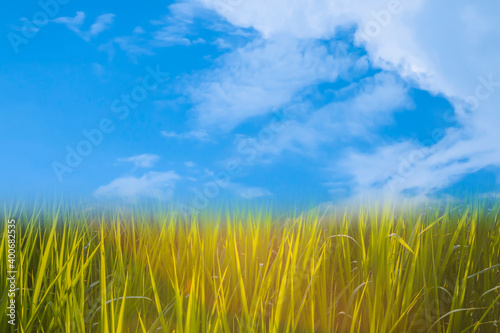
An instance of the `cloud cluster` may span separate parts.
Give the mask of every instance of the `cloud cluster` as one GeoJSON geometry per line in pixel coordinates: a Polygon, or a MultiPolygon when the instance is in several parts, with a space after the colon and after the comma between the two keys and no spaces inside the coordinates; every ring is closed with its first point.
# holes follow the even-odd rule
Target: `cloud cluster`
{"type": "MultiPolygon", "coordinates": [[[[283,34],[295,36],[297,46],[307,40],[331,38],[339,28],[351,25],[356,26],[356,42],[366,48],[372,64],[386,71],[395,71],[408,82],[433,93],[442,95],[455,105],[461,130],[442,129],[445,133],[443,140],[435,143],[412,167],[412,173],[394,186],[396,194],[416,188],[418,194],[428,194],[434,190],[448,186],[466,174],[490,166],[500,166],[497,128],[500,124],[498,105],[500,105],[500,43],[500,23],[494,13],[500,12],[500,2],[472,3],[464,0],[454,1],[405,1],[401,0],[352,2],[347,0],[323,1],[309,0],[243,1],[231,10],[221,10],[218,0],[198,0],[217,12],[234,25],[253,28],[261,32],[267,43],[272,43],[283,34]]],[[[209,122],[224,116],[224,110],[231,110],[228,123],[234,124],[251,115],[285,104],[289,96],[297,92],[297,87],[292,84],[281,85],[288,80],[293,82],[294,72],[298,81],[313,83],[315,79],[325,79],[321,74],[301,77],[299,68],[306,68],[303,63],[296,67],[288,66],[290,77],[282,76],[265,66],[265,61],[250,50],[241,50],[259,62],[264,61],[263,69],[279,82],[238,71],[238,66],[234,66],[236,75],[218,75],[208,85],[211,96],[202,95],[199,110],[205,114],[202,119],[209,122]],[[268,95],[247,90],[243,81],[248,77],[264,82],[263,90],[273,92],[268,95]],[[262,97],[252,101],[247,95],[262,97]],[[241,109],[237,108],[239,101],[245,105],[241,109]]],[[[359,192],[388,189],[392,175],[397,174],[403,160],[422,147],[416,143],[408,141],[378,146],[374,153],[351,152],[340,165],[352,177],[359,192]],[[374,163],[380,170],[373,170],[374,163]]],[[[316,63],[308,73],[315,73],[314,68],[328,69],[328,60],[316,63]]],[[[254,72],[259,71],[244,61],[245,55],[239,54],[237,59],[254,72]]],[[[308,127],[297,126],[294,132],[303,131],[308,127]]],[[[283,63],[279,55],[271,61],[283,63]]],[[[288,54],[287,46],[278,48],[288,54]]],[[[274,50],[273,54],[280,54],[280,50],[274,50]]],[[[366,126],[362,120],[358,125],[366,126]]]]}

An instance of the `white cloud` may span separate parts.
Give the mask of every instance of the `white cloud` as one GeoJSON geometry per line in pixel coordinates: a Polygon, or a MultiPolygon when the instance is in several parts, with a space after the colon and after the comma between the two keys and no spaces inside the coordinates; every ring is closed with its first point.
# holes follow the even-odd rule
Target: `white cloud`
{"type": "Polygon", "coordinates": [[[225,55],[218,59],[215,67],[197,74],[191,78],[187,90],[195,106],[194,111],[198,116],[199,123],[204,126],[213,126],[223,130],[230,130],[247,119],[274,111],[291,100],[299,92],[306,87],[323,82],[332,82],[336,80],[340,72],[345,70],[352,65],[351,60],[346,56],[339,59],[330,54],[328,48],[322,43],[308,40],[300,41],[292,37],[280,36],[280,38],[269,40],[258,40],[225,55]]]}
{"type": "Polygon", "coordinates": [[[153,44],[156,46],[162,47],[176,45],[181,45],[188,46],[194,44],[204,43],[205,41],[198,36],[193,30],[194,18],[207,16],[208,10],[195,1],[187,0],[189,1],[182,1],[169,5],[169,14],[160,20],[153,20],[151,23],[162,28],[152,33],[155,40],[153,44]]]}
{"type": "Polygon", "coordinates": [[[75,17],[64,17],[54,18],[53,22],[62,24],[66,25],[69,29],[79,34],[81,33],[80,28],[81,25],[83,25],[85,18],[85,13],[80,11],[78,11],[75,17]]]}
{"type": "Polygon", "coordinates": [[[162,131],[161,133],[164,137],[171,138],[176,138],[180,140],[188,140],[207,141],[211,141],[209,134],[204,130],[191,130],[191,131],[180,133],[166,131],[162,131]]]}
{"type": "MultiPolygon", "coordinates": [[[[379,126],[391,124],[393,117],[393,113],[398,110],[413,106],[408,98],[406,85],[393,75],[385,73],[380,73],[370,77],[366,78],[342,90],[336,92],[343,100],[332,102],[317,110],[306,112],[299,116],[295,115],[287,122],[273,126],[279,129],[269,140],[260,142],[257,138],[246,138],[241,139],[258,141],[256,145],[249,142],[246,146],[241,140],[238,146],[241,153],[255,146],[255,154],[260,157],[278,155],[286,150],[296,153],[313,155],[322,143],[337,143],[344,144],[355,138],[369,140],[373,138],[373,130],[379,126]]],[[[264,127],[263,132],[268,131],[268,127],[264,127]]],[[[255,158],[251,162],[260,161],[255,158]]]]}
{"type": "MultiPolygon", "coordinates": [[[[233,6],[221,6],[219,0],[198,0],[203,4],[215,10],[230,22],[241,27],[254,27],[270,40],[284,33],[289,33],[298,38],[330,38],[341,25],[358,25],[357,41],[364,44],[373,63],[386,70],[397,70],[401,76],[427,90],[442,94],[457,106],[457,116],[463,128],[459,130],[449,130],[442,141],[435,144],[411,177],[397,191],[418,187],[418,193],[427,193],[433,189],[446,187],[464,175],[488,166],[500,166],[500,151],[498,129],[500,122],[498,106],[500,102],[500,42],[500,21],[497,14],[500,10],[500,2],[472,2],[464,0],[452,1],[369,0],[354,2],[347,0],[275,0],[236,1],[233,6]],[[458,112],[465,99],[478,102],[474,113],[466,116],[458,112]],[[481,82],[490,79],[495,82],[481,87],[481,82]]],[[[373,154],[352,153],[345,162],[346,170],[350,171],[360,189],[373,189],[372,185],[386,181],[382,171],[392,169],[383,161],[386,157],[393,161],[412,153],[416,145],[412,142],[403,142],[391,146],[381,147],[373,154]],[[380,165],[380,174],[370,166],[379,162],[385,165],[380,165]],[[362,165],[356,168],[357,163],[362,165]]],[[[229,108],[233,113],[237,110],[229,108]]]]}
{"type": "Polygon", "coordinates": [[[146,34],[145,30],[142,27],[138,26],[134,28],[134,29],[131,35],[118,36],[112,39],[107,43],[100,45],[99,51],[103,51],[107,52],[110,60],[113,59],[115,52],[115,44],[123,51],[135,62],[137,62],[137,58],[142,55],[154,55],[153,48],[145,36],[146,34]]]}
{"type": "Polygon", "coordinates": [[[204,5],[218,12],[234,25],[242,27],[252,27],[258,30],[266,37],[272,37],[284,32],[293,34],[299,38],[321,38],[330,37],[338,26],[351,23],[364,12],[376,7],[377,3],[383,3],[382,0],[365,1],[364,3],[341,0],[332,1],[328,0],[277,0],[273,1],[259,0],[249,1],[239,0],[231,1],[209,0],[199,0],[204,5]],[[220,5],[227,2],[228,6],[220,5]]]}
{"type": "Polygon", "coordinates": [[[100,15],[96,20],[94,24],[91,26],[90,30],[90,34],[91,36],[95,36],[106,30],[110,28],[113,23],[115,15],[113,14],[103,14],[105,15],[100,15]]]}
{"type": "Polygon", "coordinates": [[[168,5],[169,13],[160,19],[149,20],[150,26],[145,29],[141,26],[136,26],[131,35],[124,35],[113,38],[111,41],[100,46],[100,51],[107,51],[111,60],[115,54],[115,44],[130,57],[132,61],[137,62],[138,57],[144,55],[154,55],[155,48],[168,47],[178,45],[182,45],[187,46],[206,43],[204,39],[200,38],[193,28],[195,18],[203,16],[211,12],[195,1],[187,0],[168,5]]]}
{"type": "Polygon", "coordinates": [[[110,28],[114,20],[115,14],[105,14],[98,16],[88,31],[82,31],[82,27],[84,23],[86,16],[84,12],[78,11],[75,17],[58,17],[53,20],[54,23],[63,24],[67,26],[70,30],[74,32],[79,36],[86,41],[90,41],[91,38],[97,36],[102,32],[110,28]]]}
{"type": "Polygon", "coordinates": [[[153,167],[160,158],[159,156],[151,154],[143,154],[139,155],[126,158],[122,158],[118,159],[119,161],[124,162],[129,162],[134,164],[134,169],[141,168],[149,168],[153,167]]]}
{"type": "MultiPolygon", "coordinates": [[[[500,100],[500,44],[493,41],[500,40],[500,23],[493,13],[500,12],[500,3],[445,2],[425,1],[415,12],[407,13],[387,27],[385,35],[367,43],[367,47],[373,59],[386,68],[397,68],[405,76],[419,83],[422,87],[445,95],[456,107],[457,119],[463,127],[458,130],[448,130],[443,140],[435,143],[430,151],[420,160],[412,164],[412,173],[405,175],[398,171],[408,164],[410,157],[423,148],[411,142],[403,143],[407,149],[399,151],[395,148],[393,157],[402,160],[386,170],[394,174],[392,180],[379,190],[395,194],[414,189],[417,194],[428,194],[451,185],[466,175],[489,166],[500,166],[500,137],[498,130],[500,119],[498,107],[500,100]],[[475,107],[471,113],[464,114],[463,105],[469,101],[474,101],[475,107]]],[[[363,155],[365,162],[382,159],[385,155],[363,155]]],[[[353,177],[364,177],[369,171],[362,168],[353,177]]],[[[368,184],[359,183],[361,192],[368,184]]],[[[380,176],[377,182],[386,182],[385,177],[380,176]]],[[[390,145],[381,149],[390,149],[390,145]]]]}
{"type": "Polygon", "coordinates": [[[263,188],[257,187],[247,187],[240,184],[231,184],[231,189],[241,197],[245,199],[253,199],[261,197],[268,196],[272,195],[272,193],[267,190],[263,188]]]}
{"type": "Polygon", "coordinates": [[[83,12],[76,12],[76,16],[74,17],[59,17],[54,19],[55,24],[56,23],[60,23],[65,24],[68,28],[69,29],[75,32],[80,32],[80,28],[79,28],[83,23],[85,20],[85,13],[83,12]]]}
{"type": "Polygon", "coordinates": [[[370,154],[352,153],[341,163],[340,168],[347,171],[352,176],[358,193],[373,191],[386,195],[396,195],[405,191],[413,190],[420,195],[426,195],[443,188],[459,180],[465,175],[478,171],[488,165],[500,166],[500,156],[497,142],[500,142],[500,134],[496,131],[486,131],[481,134],[471,132],[465,136],[462,130],[453,129],[448,131],[444,139],[429,147],[424,147],[416,143],[406,142],[381,147],[375,152],[370,154]]]}
{"type": "Polygon", "coordinates": [[[233,44],[222,38],[218,38],[212,43],[215,45],[220,49],[223,50],[229,50],[233,48],[233,44]]]}
{"type": "MultiPolygon", "coordinates": [[[[237,1],[229,11],[220,5],[220,0],[198,0],[204,5],[215,10],[235,25],[242,27],[253,27],[269,38],[285,33],[289,33],[298,38],[327,38],[333,36],[338,27],[348,25],[358,25],[357,35],[359,42],[363,41],[362,35],[367,36],[367,48],[372,58],[379,61],[379,65],[390,65],[436,89],[450,93],[461,91],[462,95],[467,94],[472,90],[466,89],[468,81],[474,81],[478,75],[486,73],[478,68],[486,69],[500,62],[497,56],[500,46],[493,42],[500,36],[500,24],[496,14],[500,9],[500,3],[471,3],[465,0],[453,1],[449,0],[437,2],[429,0],[414,1],[404,0],[370,0],[354,2],[347,0],[275,0],[237,1]],[[462,71],[463,65],[471,65],[472,71],[462,71]]],[[[469,82],[469,88],[473,88],[473,82],[469,82]]]]}
{"type": "Polygon", "coordinates": [[[190,161],[186,161],[185,163],[184,161],[184,165],[189,168],[193,168],[196,164],[195,163],[190,161]]]}
{"type": "Polygon", "coordinates": [[[131,199],[144,197],[147,198],[158,198],[169,199],[172,197],[175,186],[175,183],[182,178],[173,171],[168,171],[166,172],[150,172],[146,173],[141,177],[134,177],[132,176],[119,178],[106,185],[101,186],[94,192],[94,196],[99,198],[112,197],[131,199]]]}

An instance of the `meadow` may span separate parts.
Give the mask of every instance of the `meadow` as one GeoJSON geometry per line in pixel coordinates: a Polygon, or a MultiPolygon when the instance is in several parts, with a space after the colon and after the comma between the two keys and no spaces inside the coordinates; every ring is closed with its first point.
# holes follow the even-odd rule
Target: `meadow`
{"type": "Polygon", "coordinates": [[[281,214],[266,208],[233,208],[188,215],[162,205],[150,205],[111,209],[90,209],[73,205],[57,204],[23,205],[7,204],[2,209],[0,256],[0,332],[37,332],[383,332],[500,332],[500,204],[495,202],[478,202],[469,205],[449,202],[436,205],[413,205],[369,204],[325,210],[317,209],[300,213],[281,214]],[[8,324],[9,287],[8,220],[15,220],[16,258],[15,325],[8,324]]]}

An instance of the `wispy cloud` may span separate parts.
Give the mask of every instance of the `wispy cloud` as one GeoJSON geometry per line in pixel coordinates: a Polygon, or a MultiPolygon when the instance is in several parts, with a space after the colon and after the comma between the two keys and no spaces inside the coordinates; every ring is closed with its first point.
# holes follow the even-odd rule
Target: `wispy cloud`
{"type": "Polygon", "coordinates": [[[94,24],[91,25],[90,31],[90,35],[92,36],[96,36],[102,32],[110,28],[114,21],[115,14],[105,14],[103,15],[98,16],[94,24]]]}
{"type": "Polygon", "coordinates": [[[118,159],[118,161],[123,162],[129,162],[134,164],[134,170],[138,168],[149,168],[153,167],[160,158],[159,156],[151,154],[143,154],[139,155],[126,158],[122,158],[118,159]]]}
{"type": "Polygon", "coordinates": [[[386,195],[398,195],[408,192],[420,195],[429,195],[437,190],[442,189],[460,180],[464,175],[476,172],[488,166],[500,166],[500,150],[495,142],[500,142],[500,135],[497,131],[485,132],[481,135],[464,136],[462,129],[453,129],[448,131],[444,139],[432,146],[423,146],[416,143],[405,142],[381,147],[372,153],[351,153],[340,166],[352,176],[357,194],[370,191],[386,195]]]}
{"type": "Polygon", "coordinates": [[[168,171],[166,172],[149,172],[140,177],[133,177],[133,176],[118,178],[106,185],[101,186],[94,192],[94,196],[99,198],[114,197],[127,199],[146,198],[158,198],[169,199],[172,197],[176,182],[182,178],[173,171],[168,171]]]}
{"type": "Polygon", "coordinates": [[[89,31],[83,31],[82,27],[85,21],[86,16],[84,12],[78,11],[75,17],[58,17],[53,20],[54,23],[63,24],[67,26],[70,30],[74,32],[79,36],[86,41],[90,41],[90,39],[97,36],[102,32],[110,28],[114,21],[115,14],[104,14],[97,17],[95,21],[90,27],[89,31]]]}
{"type": "Polygon", "coordinates": [[[186,140],[207,141],[211,141],[210,135],[204,130],[191,130],[191,131],[180,133],[166,131],[162,131],[161,134],[165,137],[170,138],[174,138],[182,140],[186,140]]]}
{"type": "Polygon", "coordinates": [[[119,36],[113,38],[108,42],[99,46],[99,51],[103,51],[108,53],[108,57],[111,61],[113,59],[116,52],[115,45],[120,49],[125,52],[128,56],[133,62],[137,62],[138,58],[143,55],[154,55],[153,48],[149,43],[146,32],[141,26],[136,26],[131,35],[127,35],[119,36]]]}
{"type": "Polygon", "coordinates": [[[154,20],[150,22],[159,28],[153,34],[154,39],[153,44],[160,47],[166,47],[174,45],[181,45],[188,46],[195,44],[205,43],[205,41],[196,34],[193,28],[194,22],[195,19],[206,15],[207,11],[198,1],[179,1],[169,6],[169,14],[159,20],[154,20]]]}
{"type": "Polygon", "coordinates": [[[352,140],[363,140],[369,142],[374,140],[377,131],[382,127],[391,123],[395,112],[412,106],[408,93],[408,88],[405,83],[394,74],[384,73],[379,73],[371,77],[367,77],[343,89],[336,91],[338,99],[318,109],[308,104],[300,105],[301,109],[279,126],[275,125],[279,129],[267,140],[260,143],[258,136],[241,136],[237,145],[238,153],[253,154],[250,164],[264,161],[268,161],[286,151],[311,157],[324,145],[328,144],[331,150],[334,146],[339,152],[352,140]]]}
{"type": "Polygon", "coordinates": [[[232,183],[230,188],[238,195],[243,198],[246,199],[253,199],[261,197],[270,196],[272,195],[272,193],[266,189],[258,187],[247,187],[241,184],[232,183]]]}
{"type": "Polygon", "coordinates": [[[80,35],[81,33],[80,27],[82,26],[85,20],[85,13],[80,11],[78,11],[75,17],[59,17],[54,19],[53,22],[63,24],[67,26],[70,30],[75,32],[80,35]]]}
{"type": "Polygon", "coordinates": [[[283,37],[273,40],[258,40],[225,55],[218,59],[215,67],[197,74],[189,79],[187,90],[194,104],[193,111],[197,114],[199,122],[204,126],[214,126],[224,130],[230,130],[247,119],[274,111],[288,102],[301,90],[311,85],[323,82],[332,82],[336,80],[340,72],[345,70],[353,64],[347,59],[347,55],[337,58],[329,52],[328,48],[318,42],[310,41],[300,41],[294,38],[283,37]]]}

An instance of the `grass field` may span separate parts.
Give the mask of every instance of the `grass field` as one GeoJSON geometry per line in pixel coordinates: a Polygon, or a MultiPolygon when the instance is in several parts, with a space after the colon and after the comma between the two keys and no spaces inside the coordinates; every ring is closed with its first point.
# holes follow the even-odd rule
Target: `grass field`
{"type": "Polygon", "coordinates": [[[39,332],[293,332],[500,332],[500,205],[489,202],[469,206],[455,204],[427,207],[376,205],[338,209],[326,214],[319,210],[297,215],[278,215],[264,209],[233,209],[187,217],[161,206],[101,211],[65,206],[16,207],[11,205],[4,206],[1,224],[3,235],[0,245],[0,312],[0,331],[39,332]],[[7,316],[8,294],[8,222],[11,218],[16,220],[16,326],[9,325],[7,316]]]}

